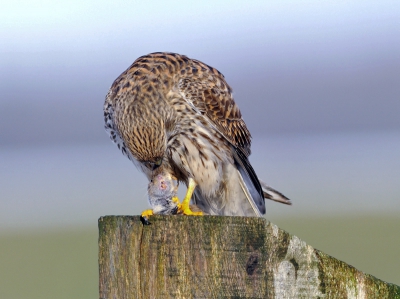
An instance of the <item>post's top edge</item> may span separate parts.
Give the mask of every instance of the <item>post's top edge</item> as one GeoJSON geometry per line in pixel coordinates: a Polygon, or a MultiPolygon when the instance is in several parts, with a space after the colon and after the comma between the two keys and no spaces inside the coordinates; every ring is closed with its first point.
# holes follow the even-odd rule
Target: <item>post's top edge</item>
{"type": "MultiPolygon", "coordinates": [[[[192,216],[170,215],[152,215],[148,220],[158,222],[162,221],[166,221],[175,222],[173,221],[182,222],[196,222],[200,221],[202,222],[236,224],[256,224],[267,225],[271,223],[265,218],[259,217],[230,216],[212,216],[208,215],[200,216],[192,216]]],[[[114,219],[129,219],[135,221],[140,221],[140,215],[105,215],[99,217],[98,222],[114,219]]]]}

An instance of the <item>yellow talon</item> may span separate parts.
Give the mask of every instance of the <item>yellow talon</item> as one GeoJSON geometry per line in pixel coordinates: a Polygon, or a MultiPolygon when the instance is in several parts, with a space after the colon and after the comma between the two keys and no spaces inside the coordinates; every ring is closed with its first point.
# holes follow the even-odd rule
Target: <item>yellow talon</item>
{"type": "Polygon", "coordinates": [[[154,215],[153,210],[149,209],[144,211],[141,213],[142,218],[143,217],[146,217],[154,215]]]}
{"type": "Polygon", "coordinates": [[[149,219],[148,221],[149,216],[155,215],[154,214],[153,210],[149,209],[144,211],[141,214],[141,220],[143,224],[148,225],[150,224],[149,219]]]}
{"type": "MultiPolygon", "coordinates": [[[[178,201],[178,211],[183,214],[186,215],[190,215],[197,216],[204,215],[203,212],[199,211],[200,212],[193,212],[190,208],[189,204],[196,185],[195,181],[191,178],[189,178],[189,183],[185,197],[181,204],[179,203],[179,199],[176,198],[177,201],[178,201]]],[[[173,198],[174,201],[175,199],[175,198],[173,198]]]]}
{"type": "MultiPolygon", "coordinates": [[[[178,209],[177,214],[190,215],[197,216],[204,215],[204,213],[200,211],[192,211],[189,204],[196,185],[195,181],[191,178],[189,178],[189,185],[184,199],[181,204],[180,201],[178,197],[176,196],[172,197],[172,202],[176,203],[178,209]]],[[[155,215],[152,209],[149,209],[144,211],[141,213],[142,221],[147,225],[151,223],[148,220],[149,216],[155,215]]]]}
{"type": "Polygon", "coordinates": [[[200,211],[196,212],[194,212],[189,208],[191,207],[187,207],[187,208],[182,210],[182,213],[185,215],[199,216],[204,215],[204,213],[200,211]]]}
{"type": "Polygon", "coordinates": [[[178,197],[176,196],[174,196],[174,198],[173,196],[171,200],[173,200],[171,201],[177,204],[179,209],[180,204],[181,205],[178,197]]]}

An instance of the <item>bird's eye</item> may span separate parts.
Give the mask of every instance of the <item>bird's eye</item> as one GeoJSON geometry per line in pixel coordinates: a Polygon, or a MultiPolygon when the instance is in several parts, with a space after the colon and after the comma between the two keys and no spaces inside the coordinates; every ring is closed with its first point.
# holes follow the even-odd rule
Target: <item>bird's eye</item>
{"type": "Polygon", "coordinates": [[[159,159],[154,163],[153,164],[152,170],[153,169],[154,170],[158,168],[162,163],[163,159],[161,158],[159,159]]]}
{"type": "Polygon", "coordinates": [[[163,160],[164,159],[160,158],[155,161],[157,162],[145,161],[141,162],[148,168],[152,170],[154,170],[158,168],[160,166],[161,166],[163,160]]]}

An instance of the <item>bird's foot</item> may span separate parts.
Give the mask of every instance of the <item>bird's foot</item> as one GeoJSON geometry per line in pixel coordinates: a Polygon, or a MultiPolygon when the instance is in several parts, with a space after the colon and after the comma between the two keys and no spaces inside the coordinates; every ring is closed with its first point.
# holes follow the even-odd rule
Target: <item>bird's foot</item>
{"type": "Polygon", "coordinates": [[[171,201],[177,204],[179,210],[179,206],[181,205],[179,198],[177,196],[173,196],[175,197],[172,197],[171,201]]]}
{"type": "Polygon", "coordinates": [[[155,215],[154,214],[153,210],[149,209],[148,209],[146,210],[141,213],[141,217],[140,217],[143,224],[148,225],[150,224],[149,220],[149,216],[155,215]]]}
{"type": "Polygon", "coordinates": [[[176,196],[172,198],[172,201],[177,204],[177,209],[178,207],[177,214],[179,214],[197,216],[203,215],[205,214],[201,211],[192,211],[192,210],[189,205],[189,204],[184,201],[181,204],[178,198],[176,196]]]}
{"type": "Polygon", "coordinates": [[[200,216],[204,215],[204,213],[200,211],[195,212],[190,209],[190,207],[186,207],[188,208],[184,208],[182,211],[183,214],[186,215],[196,216],[200,216]]]}
{"type": "Polygon", "coordinates": [[[198,216],[204,215],[205,214],[201,211],[192,211],[189,204],[185,204],[185,202],[181,203],[183,204],[178,205],[178,213],[185,215],[198,216]]]}
{"type": "Polygon", "coordinates": [[[184,199],[181,204],[180,202],[179,204],[179,200],[177,197],[172,198],[173,201],[178,203],[177,205],[178,207],[178,212],[179,214],[188,215],[199,216],[205,214],[201,211],[192,211],[189,204],[196,185],[195,181],[191,178],[189,178],[189,182],[187,192],[184,199]]]}

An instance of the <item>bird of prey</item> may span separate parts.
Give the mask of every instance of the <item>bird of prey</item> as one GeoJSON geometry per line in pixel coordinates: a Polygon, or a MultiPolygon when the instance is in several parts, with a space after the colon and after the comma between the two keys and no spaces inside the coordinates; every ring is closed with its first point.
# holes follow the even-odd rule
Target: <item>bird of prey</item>
{"type": "MultiPolygon", "coordinates": [[[[284,195],[261,182],[258,178],[248,159],[250,153],[251,135],[232,96],[232,90],[221,73],[203,62],[173,53],[157,52],[140,57],[114,81],[105,99],[104,110],[105,127],[111,138],[122,152],[126,156],[151,180],[161,173],[186,184],[187,192],[179,208],[181,213],[188,215],[201,215],[201,212],[193,212],[189,207],[190,200],[204,212],[211,215],[242,216],[262,216],[265,212],[265,198],[288,204],[292,203],[284,195]]],[[[148,216],[158,212],[159,207],[155,211],[147,210],[141,215],[148,216]]]]}

